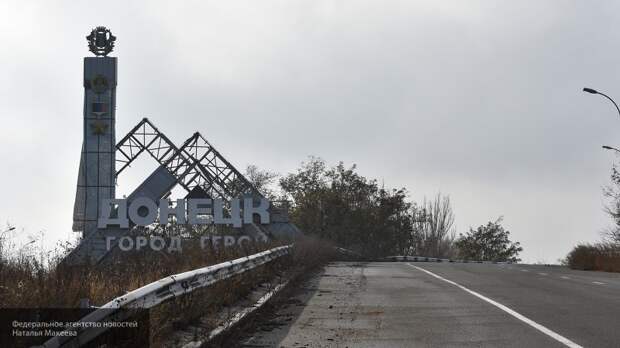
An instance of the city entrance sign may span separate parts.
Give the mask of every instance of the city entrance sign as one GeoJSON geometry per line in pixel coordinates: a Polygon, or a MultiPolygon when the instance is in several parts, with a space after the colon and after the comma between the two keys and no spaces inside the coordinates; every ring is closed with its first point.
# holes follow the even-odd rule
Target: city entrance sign
{"type": "Polygon", "coordinates": [[[260,224],[270,224],[269,205],[268,199],[243,198],[243,209],[241,209],[241,199],[232,199],[227,202],[221,199],[196,198],[192,199],[177,199],[173,207],[171,200],[163,199],[157,203],[148,197],[139,197],[129,202],[125,199],[102,199],[101,204],[101,210],[98,220],[98,228],[106,228],[111,225],[118,226],[122,228],[129,228],[130,222],[139,226],[145,226],[157,223],[164,225],[172,221],[181,224],[200,225],[213,224],[230,225],[241,228],[243,224],[253,224],[255,215],[259,217],[260,224]]]}
{"type": "MultiPolygon", "coordinates": [[[[82,134],[83,138],[74,205],[72,231],[83,233],[81,241],[65,259],[67,263],[101,262],[111,250],[105,247],[111,239],[126,242],[120,246],[130,246],[128,239],[135,234],[131,227],[173,223],[195,225],[229,225],[235,229],[234,234],[241,240],[247,240],[246,236],[253,240],[270,240],[274,238],[288,238],[301,235],[301,231],[290,221],[285,207],[271,206],[255,186],[197,131],[179,146],[174,143],[149,120],[144,118],[118,141],[116,131],[116,91],[118,80],[117,68],[118,58],[111,56],[117,39],[107,27],[95,27],[87,37],[88,47],[95,57],[85,57],[83,64],[83,86],[84,90],[82,134]],[[139,157],[148,154],[160,165],[124,199],[117,199],[116,185],[119,175],[139,157]],[[186,200],[168,202],[169,195],[175,187],[187,190],[186,200]]],[[[207,243],[229,245],[240,242],[225,237],[220,244],[217,235],[207,243]]],[[[135,242],[136,249],[144,243],[143,238],[135,242]]],[[[156,238],[154,250],[161,246],[156,238]]]]}

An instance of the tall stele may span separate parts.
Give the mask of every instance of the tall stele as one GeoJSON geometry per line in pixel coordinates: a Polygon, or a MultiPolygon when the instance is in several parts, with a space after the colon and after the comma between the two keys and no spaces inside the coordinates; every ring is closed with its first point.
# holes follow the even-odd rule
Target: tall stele
{"type": "Polygon", "coordinates": [[[89,49],[96,57],[84,57],[84,98],[83,121],[83,141],[74,209],[73,222],[73,231],[82,232],[84,238],[96,232],[98,216],[102,199],[115,199],[115,103],[117,76],[117,57],[107,57],[114,49],[116,38],[108,28],[99,25],[86,37],[89,49]]]}

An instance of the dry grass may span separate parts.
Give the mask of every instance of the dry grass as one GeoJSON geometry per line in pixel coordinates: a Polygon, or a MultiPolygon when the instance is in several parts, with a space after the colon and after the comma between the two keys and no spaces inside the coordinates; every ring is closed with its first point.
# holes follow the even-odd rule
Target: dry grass
{"type": "Polygon", "coordinates": [[[90,265],[67,266],[60,263],[67,250],[58,249],[51,253],[44,253],[40,250],[31,248],[9,253],[6,247],[0,249],[4,253],[0,255],[0,308],[52,308],[77,307],[82,299],[89,299],[92,305],[101,305],[114,298],[134,289],[170,275],[249,255],[275,246],[282,243],[263,243],[249,245],[243,248],[233,248],[203,249],[190,243],[188,246],[184,244],[182,253],[169,253],[146,250],[116,255],[112,260],[96,266],[90,265]]]}
{"type": "Polygon", "coordinates": [[[597,244],[582,244],[575,247],[568,255],[566,259],[566,263],[571,269],[604,271],[611,272],[620,272],[620,245],[609,243],[601,243],[597,244]]]}
{"type": "MultiPolygon", "coordinates": [[[[170,275],[245,256],[283,244],[282,242],[248,245],[243,248],[236,247],[203,250],[197,245],[183,243],[183,252],[174,254],[149,251],[122,253],[104,264],[96,266],[89,265],[67,266],[60,263],[67,250],[58,249],[54,252],[45,254],[34,248],[7,253],[6,245],[0,249],[0,308],[49,308],[78,307],[80,299],[89,298],[92,305],[99,306],[129,291],[170,275]]],[[[296,241],[293,254],[246,273],[170,301],[150,310],[149,318],[151,346],[160,346],[171,332],[196,322],[198,318],[210,317],[251,292],[255,286],[266,281],[276,281],[282,273],[302,273],[306,270],[321,265],[333,257],[333,248],[325,243],[311,238],[304,238],[296,241]]]]}

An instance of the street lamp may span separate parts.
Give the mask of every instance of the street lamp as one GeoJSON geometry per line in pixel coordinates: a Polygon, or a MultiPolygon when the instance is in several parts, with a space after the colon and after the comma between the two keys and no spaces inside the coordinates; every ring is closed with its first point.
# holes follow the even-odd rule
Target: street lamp
{"type": "Polygon", "coordinates": [[[591,88],[585,87],[584,86],[583,91],[592,94],[598,94],[603,96],[609,100],[613,103],[617,110],[619,115],[620,115],[620,108],[617,104],[612,98],[605,94],[597,91],[591,88]]]}
{"type": "Polygon", "coordinates": [[[602,148],[608,150],[612,150],[618,153],[620,153],[620,150],[616,148],[609,146],[603,145],[602,148]]]}
{"type": "Polygon", "coordinates": [[[613,150],[619,153],[620,153],[620,150],[619,150],[612,146],[603,145],[603,149],[608,150],[613,150]]]}
{"type": "MultiPolygon", "coordinates": [[[[618,113],[620,117],[620,109],[615,101],[610,97],[609,96],[594,89],[586,87],[584,87],[583,90],[584,92],[592,94],[598,94],[603,96],[612,102],[616,108],[618,112],[618,113]]],[[[617,152],[618,153],[620,153],[620,150],[610,146],[605,146],[605,145],[601,148],[608,150],[613,150],[617,152]]]]}

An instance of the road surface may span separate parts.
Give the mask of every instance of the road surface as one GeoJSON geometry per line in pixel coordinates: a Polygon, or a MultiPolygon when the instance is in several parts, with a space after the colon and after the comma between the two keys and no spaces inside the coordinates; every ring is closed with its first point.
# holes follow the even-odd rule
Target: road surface
{"type": "Polygon", "coordinates": [[[244,347],[531,347],[620,347],[620,274],[597,272],[576,271],[557,266],[397,262],[377,262],[367,263],[340,262],[330,264],[321,272],[307,281],[289,297],[281,299],[276,312],[261,320],[254,330],[239,338],[238,345],[244,347]]]}

